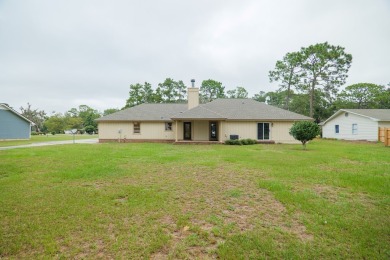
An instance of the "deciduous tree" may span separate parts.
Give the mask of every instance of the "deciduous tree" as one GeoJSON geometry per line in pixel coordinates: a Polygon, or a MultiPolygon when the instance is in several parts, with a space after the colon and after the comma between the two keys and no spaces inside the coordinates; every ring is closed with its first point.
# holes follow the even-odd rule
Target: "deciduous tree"
{"type": "Polygon", "coordinates": [[[159,83],[157,88],[156,91],[161,97],[162,102],[168,103],[181,102],[185,100],[186,92],[186,87],[183,82],[184,81],[175,81],[171,78],[167,78],[163,83],[159,83]]]}
{"type": "Polygon", "coordinates": [[[130,86],[129,97],[126,102],[125,108],[127,108],[135,106],[144,103],[152,103],[156,100],[153,99],[155,98],[151,84],[147,82],[143,83],[145,84],[135,83],[137,84],[131,84],[130,86]]]}
{"type": "Polygon", "coordinates": [[[222,86],[222,83],[211,79],[210,79],[202,81],[200,89],[200,97],[203,103],[204,102],[209,102],[215,99],[220,98],[224,98],[225,96],[225,87],[222,86]]]}
{"type": "Polygon", "coordinates": [[[236,89],[230,90],[227,91],[227,94],[228,98],[248,98],[248,93],[245,88],[241,87],[237,86],[239,87],[236,87],[236,89]]]}
{"type": "Polygon", "coordinates": [[[338,96],[338,100],[340,108],[352,108],[363,109],[384,108],[388,108],[387,105],[390,101],[389,91],[387,91],[385,86],[378,85],[370,83],[358,83],[346,87],[338,96]]]}
{"type": "Polygon", "coordinates": [[[28,105],[24,108],[25,107],[20,107],[21,112],[21,116],[22,115],[34,123],[36,125],[34,125],[36,132],[41,132],[42,128],[43,128],[44,122],[47,118],[46,114],[43,110],[33,109],[32,110],[32,105],[29,103],[26,104],[28,105]]]}

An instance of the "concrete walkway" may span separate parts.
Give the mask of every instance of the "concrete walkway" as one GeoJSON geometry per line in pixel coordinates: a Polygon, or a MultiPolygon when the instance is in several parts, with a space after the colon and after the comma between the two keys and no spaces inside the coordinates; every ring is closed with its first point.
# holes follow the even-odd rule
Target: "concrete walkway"
{"type": "MultiPolygon", "coordinates": [[[[11,146],[5,147],[0,147],[0,150],[4,150],[21,148],[38,147],[43,146],[58,145],[69,144],[73,144],[73,140],[68,140],[64,141],[57,141],[41,142],[24,145],[11,146]]],[[[75,143],[78,144],[96,144],[98,143],[98,139],[96,138],[92,139],[85,139],[75,140],[75,143]]]]}

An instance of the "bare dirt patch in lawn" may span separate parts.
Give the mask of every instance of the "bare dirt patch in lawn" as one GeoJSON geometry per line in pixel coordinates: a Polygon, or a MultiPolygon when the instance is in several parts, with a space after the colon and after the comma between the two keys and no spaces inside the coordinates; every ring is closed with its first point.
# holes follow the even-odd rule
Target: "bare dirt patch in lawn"
{"type": "Polygon", "coordinates": [[[349,190],[345,188],[326,185],[315,184],[312,188],[313,191],[319,196],[334,203],[337,202],[342,201],[346,201],[354,203],[360,204],[366,207],[372,207],[373,203],[374,203],[374,199],[367,195],[367,194],[359,192],[352,192],[349,190]]]}
{"type": "Polygon", "coordinates": [[[222,243],[229,235],[251,231],[256,226],[262,226],[263,228],[280,229],[285,232],[293,234],[304,242],[312,239],[312,235],[308,234],[304,225],[300,223],[298,217],[289,214],[283,204],[276,200],[272,193],[264,189],[260,189],[257,184],[258,178],[267,178],[261,171],[237,169],[228,165],[214,168],[202,166],[192,167],[174,165],[169,173],[155,167],[146,174],[120,180],[121,183],[126,182],[132,185],[150,186],[169,193],[170,200],[166,202],[172,205],[167,208],[176,208],[169,215],[165,214],[159,221],[171,238],[170,248],[164,248],[154,254],[153,258],[158,259],[170,256],[176,257],[183,256],[183,251],[178,255],[174,253],[179,249],[184,250],[184,257],[192,257],[199,258],[216,257],[213,253],[217,247],[218,243],[222,243]],[[199,243],[207,244],[200,246],[188,245],[188,238],[194,236],[199,237],[199,243]]]}

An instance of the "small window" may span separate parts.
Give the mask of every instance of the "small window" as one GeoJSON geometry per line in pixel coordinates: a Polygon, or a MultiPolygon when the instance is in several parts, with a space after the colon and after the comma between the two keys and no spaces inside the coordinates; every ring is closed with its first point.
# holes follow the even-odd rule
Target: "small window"
{"type": "Polygon", "coordinates": [[[358,125],[356,124],[352,124],[352,134],[358,134],[358,125]]]}
{"type": "Polygon", "coordinates": [[[140,123],[138,122],[134,122],[133,125],[133,133],[140,133],[140,123]]]}
{"type": "Polygon", "coordinates": [[[339,132],[339,125],[335,125],[335,133],[338,134],[339,132]]]}
{"type": "Polygon", "coordinates": [[[165,125],[165,131],[172,131],[172,122],[166,122],[165,125]]]}
{"type": "Polygon", "coordinates": [[[347,111],[345,114],[345,117],[349,117],[347,116],[349,115],[347,111]]]}

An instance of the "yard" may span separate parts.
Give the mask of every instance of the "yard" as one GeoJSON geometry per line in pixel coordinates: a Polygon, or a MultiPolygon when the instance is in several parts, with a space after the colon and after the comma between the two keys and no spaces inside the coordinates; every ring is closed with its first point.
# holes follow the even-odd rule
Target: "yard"
{"type": "Polygon", "coordinates": [[[258,145],[246,146],[147,144],[78,144],[0,151],[0,258],[150,258],[154,259],[177,258],[221,258],[225,259],[250,258],[334,259],[339,258],[390,259],[390,149],[382,144],[358,143],[315,139],[304,152],[299,145],[258,145]]]}
{"type": "MultiPolygon", "coordinates": [[[[13,146],[22,145],[26,145],[30,144],[43,142],[60,141],[73,140],[73,135],[67,134],[58,134],[54,135],[48,134],[46,135],[32,135],[30,139],[28,140],[0,140],[0,147],[13,146]]],[[[98,135],[94,135],[85,134],[81,135],[76,135],[74,136],[75,140],[87,139],[98,138],[98,135]]]]}

